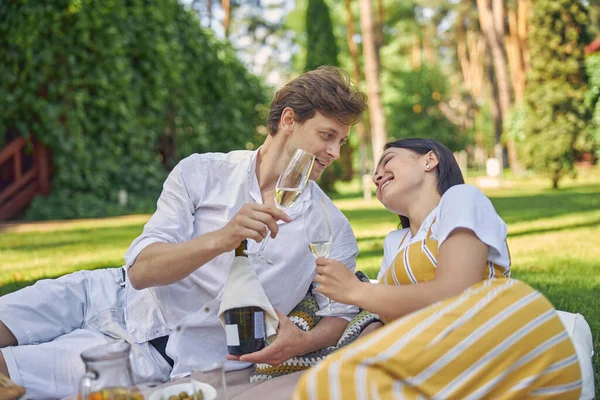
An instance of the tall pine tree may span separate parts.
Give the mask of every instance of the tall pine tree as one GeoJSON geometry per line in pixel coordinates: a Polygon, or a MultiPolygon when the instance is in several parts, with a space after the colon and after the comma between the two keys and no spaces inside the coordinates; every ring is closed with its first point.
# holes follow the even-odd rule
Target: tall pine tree
{"type": "Polygon", "coordinates": [[[532,7],[530,46],[531,56],[531,71],[528,78],[525,100],[527,109],[523,129],[523,142],[519,148],[522,152],[522,159],[528,167],[550,176],[553,188],[557,188],[560,178],[574,170],[574,146],[578,136],[584,132],[589,116],[584,100],[587,86],[584,62],[584,47],[588,42],[586,27],[589,21],[587,8],[581,0],[533,0],[532,7]]]}
{"type": "MultiPolygon", "coordinates": [[[[338,48],[335,36],[333,32],[333,26],[330,12],[325,0],[308,0],[306,15],[307,49],[305,71],[312,70],[324,65],[335,66],[339,66],[338,55],[338,48]]],[[[334,190],[333,184],[336,180],[341,178],[345,180],[351,179],[353,175],[352,162],[352,149],[348,143],[341,148],[341,159],[328,168],[324,173],[319,182],[320,186],[326,191],[330,192],[334,190]]]]}
{"type": "Polygon", "coordinates": [[[333,31],[333,26],[330,12],[325,0],[308,0],[306,16],[307,46],[307,54],[305,70],[307,71],[312,70],[324,65],[338,66],[338,46],[333,31]]]}

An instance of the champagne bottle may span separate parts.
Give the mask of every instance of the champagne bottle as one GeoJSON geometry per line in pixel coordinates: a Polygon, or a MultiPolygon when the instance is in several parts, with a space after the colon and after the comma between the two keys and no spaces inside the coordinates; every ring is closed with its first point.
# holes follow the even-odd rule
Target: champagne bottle
{"type": "MultiPolygon", "coordinates": [[[[265,314],[264,310],[256,306],[245,307],[229,309],[224,312],[227,346],[229,354],[238,356],[255,352],[265,347],[265,314]]],[[[243,240],[239,246],[235,249],[235,256],[248,258],[244,251],[247,249],[247,240],[243,240]]]]}

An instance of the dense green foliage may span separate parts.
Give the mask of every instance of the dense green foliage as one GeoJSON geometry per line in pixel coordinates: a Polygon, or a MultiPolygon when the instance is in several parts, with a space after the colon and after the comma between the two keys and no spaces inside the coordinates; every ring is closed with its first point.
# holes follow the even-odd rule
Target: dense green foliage
{"type": "Polygon", "coordinates": [[[449,84],[447,78],[440,69],[434,66],[423,65],[420,69],[409,68],[401,70],[391,71],[390,85],[393,89],[394,95],[389,97],[386,105],[387,125],[389,140],[411,137],[424,137],[440,141],[452,150],[457,151],[463,149],[466,143],[466,137],[459,134],[459,129],[449,121],[440,109],[441,101],[449,101],[449,84]]]}
{"type": "Polygon", "coordinates": [[[600,157],[600,78],[600,53],[596,53],[589,55],[586,59],[586,71],[588,75],[590,89],[587,94],[587,102],[592,114],[592,122],[590,125],[589,133],[595,146],[598,157],[600,157]]]}
{"type": "Polygon", "coordinates": [[[575,144],[580,136],[585,133],[589,113],[584,100],[587,89],[587,82],[584,63],[584,47],[588,40],[586,28],[589,22],[586,7],[578,0],[537,0],[534,5],[529,39],[531,58],[531,72],[528,77],[527,87],[525,97],[526,106],[523,128],[523,141],[518,144],[522,160],[527,167],[550,175],[553,187],[557,187],[559,181],[564,175],[573,171],[575,144]]]}
{"type": "Polygon", "coordinates": [[[306,15],[307,51],[305,70],[307,71],[315,69],[322,65],[329,65],[338,66],[338,48],[333,31],[333,27],[330,12],[325,0],[308,0],[306,15]]]}
{"type": "Polygon", "coordinates": [[[175,0],[127,1],[58,0],[49,3],[32,0],[0,2],[0,111],[0,137],[34,136],[51,148],[54,169],[53,190],[49,198],[36,198],[28,212],[28,217],[34,219],[91,217],[152,210],[167,172],[177,161],[193,152],[222,151],[240,148],[255,138],[257,125],[264,121],[265,94],[259,80],[247,72],[228,43],[217,40],[211,32],[203,29],[194,15],[175,0]],[[117,205],[118,189],[127,189],[129,196],[128,207],[117,205]]]}

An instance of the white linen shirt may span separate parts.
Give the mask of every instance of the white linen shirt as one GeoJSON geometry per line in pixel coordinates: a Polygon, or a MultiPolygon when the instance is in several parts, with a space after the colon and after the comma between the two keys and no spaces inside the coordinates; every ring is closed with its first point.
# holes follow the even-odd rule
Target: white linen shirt
{"type": "MultiPolygon", "coordinates": [[[[255,172],[257,151],[234,151],[226,154],[216,153],[194,154],[181,161],[168,176],[157,204],[157,209],[145,226],[142,234],[132,243],[125,256],[126,270],[130,267],[144,248],[155,242],[178,243],[220,229],[232,219],[246,202],[262,203],[262,197],[255,172]]],[[[175,363],[171,378],[183,376],[193,367],[211,361],[225,362],[227,351],[225,333],[217,315],[224,286],[234,255],[233,251],[216,257],[184,279],[169,285],[136,290],[127,279],[125,314],[127,329],[134,341],[142,343],[164,335],[170,335],[166,351],[175,363]]],[[[304,298],[315,276],[315,259],[310,251],[303,224],[302,211],[316,194],[323,198],[331,219],[333,239],[330,258],[338,260],[354,272],[358,248],[355,237],[347,219],[314,182],[310,180],[310,186],[286,212],[292,220],[289,224],[278,220],[279,232],[276,238],[268,241],[264,253],[275,265],[254,263],[255,271],[272,305],[283,314],[287,314],[304,298]]],[[[248,363],[226,361],[227,370],[246,368],[248,363]]],[[[260,245],[249,239],[249,250],[257,250],[260,245]]],[[[326,307],[326,299],[317,295],[320,307],[326,307]]],[[[347,306],[349,313],[357,313],[357,307],[347,306]]]]}
{"type": "Polygon", "coordinates": [[[438,249],[454,229],[465,228],[473,231],[480,240],[489,246],[488,260],[505,269],[510,269],[510,256],[506,242],[507,234],[507,225],[496,212],[492,203],[477,187],[466,184],[450,187],[441,198],[437,207],[433,209],[425,219],[414,237],[410,234],[410,228],[399,229],[389,233],[384,241],[384,254],[380,270],[378,274],[378,280],[381,280],[387,270],[395,260],[397,254],[405,247],[417,241],[424,240],[431,226],[431,237],[438,241],[438,249]],[[401,241],[406,234],[407,236],[400,248],[401,241]]]}

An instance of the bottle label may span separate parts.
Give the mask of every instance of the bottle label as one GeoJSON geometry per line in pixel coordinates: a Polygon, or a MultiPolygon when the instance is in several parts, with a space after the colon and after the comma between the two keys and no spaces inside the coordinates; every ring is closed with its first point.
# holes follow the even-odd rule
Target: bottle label
{"type": "Polygon", "coordinates": [[[233,324],[231,325],[227,325],[225,326],[226,334],[226,341],[228,346],[239,346],[240,344],[240,340],[239,336],[238,325],[237,324],[233,324]]]}
{"type": "Polygon", "coordinates": [[[254,329],[255,339],[264,339],[265,337],[264,313],[263,311],[259,311],[254,313],[254,329]]]}

